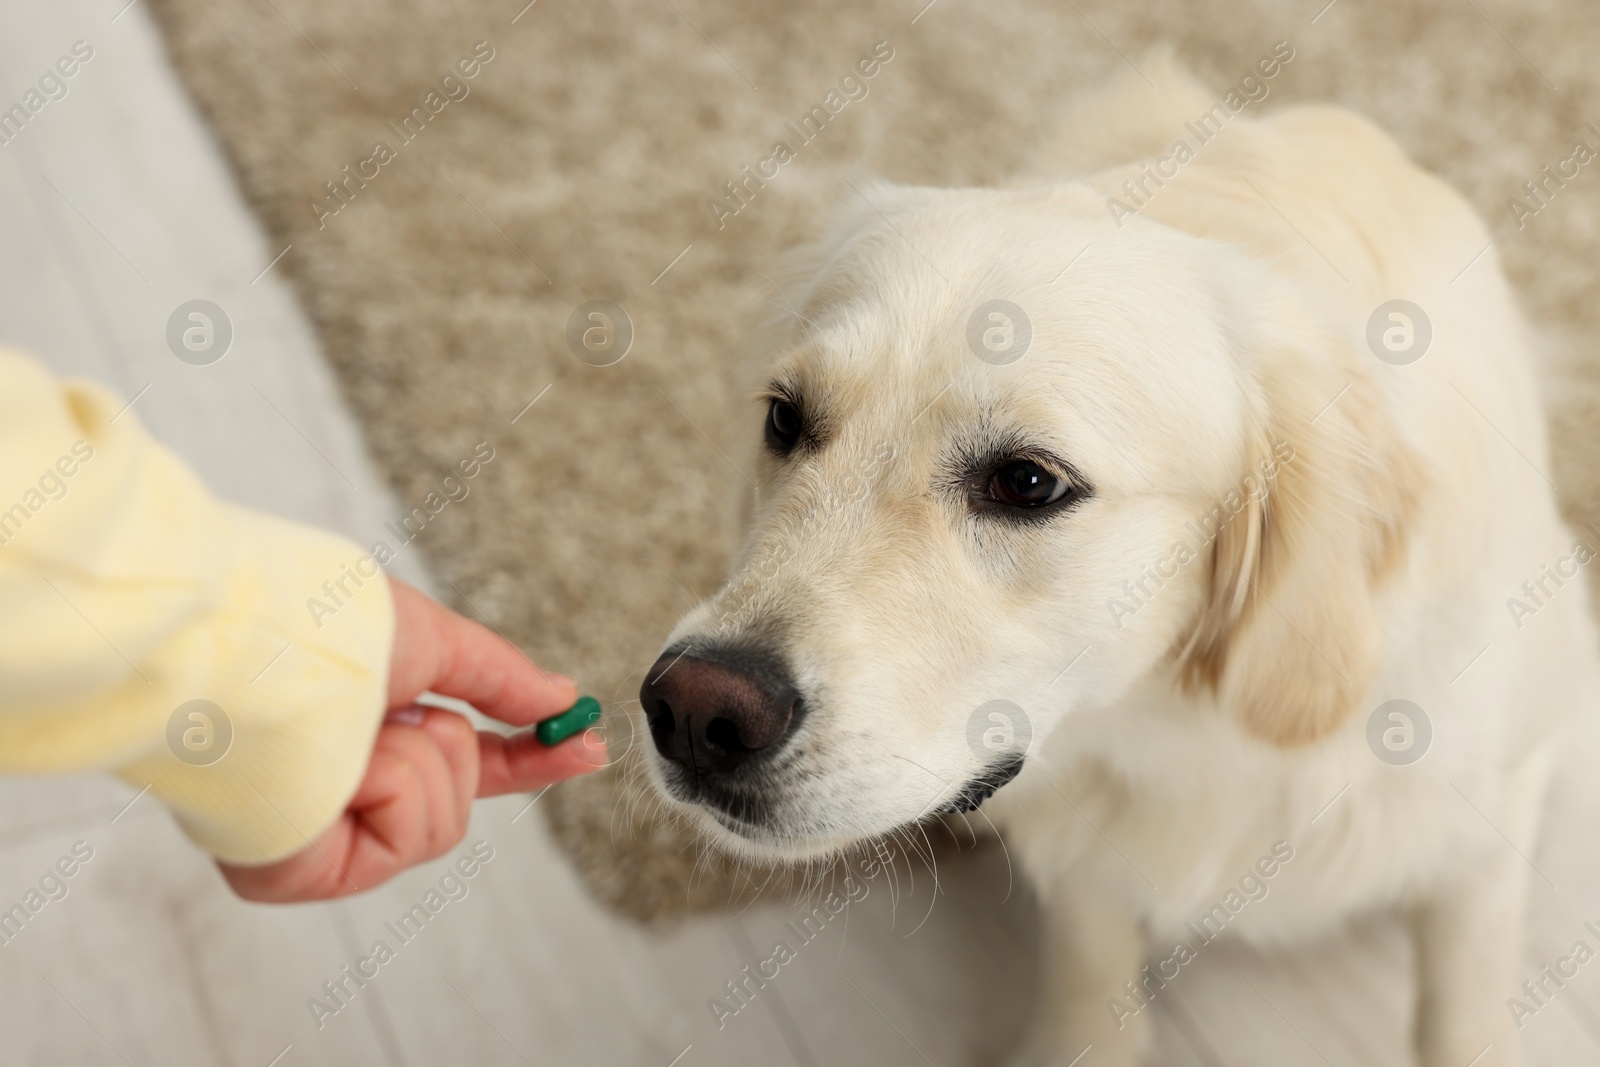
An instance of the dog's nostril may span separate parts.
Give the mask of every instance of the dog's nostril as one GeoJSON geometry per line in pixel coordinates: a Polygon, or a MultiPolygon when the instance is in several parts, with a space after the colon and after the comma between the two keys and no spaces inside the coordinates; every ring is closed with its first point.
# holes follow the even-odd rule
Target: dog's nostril
{"type": "Polygon", "coordinates": [[[719,717],[714,719],[707,725],[704,735],[708,742],[725,752],[745,751],[746,747],[741,740],[737,725],[729,718],[719,717]]]}
{"type": "Polygon", "coordinates": [[[663,740],[671,736],[675,728],[675,716],[669,703],[662,699],[658,704],[656,710],[648,716],[648,724],[654,739],[663,740]]]}

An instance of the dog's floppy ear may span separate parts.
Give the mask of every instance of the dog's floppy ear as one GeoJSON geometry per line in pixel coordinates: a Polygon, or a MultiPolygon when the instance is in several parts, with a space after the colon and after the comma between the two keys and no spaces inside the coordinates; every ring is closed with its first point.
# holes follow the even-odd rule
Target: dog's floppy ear
{"type": "Polygon", "coordinates": [[[1328,358],[1264,359],[1257,368],[1261,388],[1247,471],[1241,473],[1240,507],[1228,506],[1210,550],[1208,584],[1197,622],[1178,651],[1183,680],[1192,689],[1210,689],[1251,735],[1282,746],[1310,743],[1336,730],[1367,693],[1380,659],[1382,585],[1404,555],[1406,530],[1422,490],[1421,462],[1404,443],[1378,391],[1360,367],[1330,354],[1328,358]]]}

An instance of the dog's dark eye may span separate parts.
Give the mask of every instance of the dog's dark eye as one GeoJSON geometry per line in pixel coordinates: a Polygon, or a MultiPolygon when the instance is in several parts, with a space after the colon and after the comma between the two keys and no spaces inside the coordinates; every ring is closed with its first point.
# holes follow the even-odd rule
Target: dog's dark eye
{"type": "Polygon", "coordinates": [[[1036,508],[1055,503],[1063,498],[1070,490],[1069,483],[1031,460],[1016,460],[1004,464],[993,471],[989,478],[986,495],[994,502],[1017,508],[1036,508]]]}
{"type": "Polygon", "coordinates": [[[804,428],[803,420],[799,409],[791,402],[778,398],[770,400],[765,432],[767,443],[773,450],[781,455],[786,454],[793,450],[799,441],[804,428]]]}

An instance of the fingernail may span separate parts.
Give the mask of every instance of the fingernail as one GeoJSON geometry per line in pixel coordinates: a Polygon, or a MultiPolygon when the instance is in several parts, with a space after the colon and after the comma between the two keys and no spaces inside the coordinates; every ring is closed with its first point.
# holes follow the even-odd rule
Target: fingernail
{"type": "Polygon", "coordinates": [[[565,675],[553,672],[545,672],[545,679],[554,687],[559,687],[565,685],[576,688],[576,683],[574,679],[565,675]]]}
{"type": "Polygon", "coordinates": [[[424,708],[417,706],[408,706],[390,710],[386,715],[384,720],[385,724],[394,724],[414,726],[420,726],[424,721],[426,712],[424,708]]]}
{"type": "Polygon", "coordinates": [[[610,761],[609,752],[603,732],[597,728],[590,728],[583,731],[580,737],[583,759],[594,768],[598,769],[608,765],[610,761]]]}

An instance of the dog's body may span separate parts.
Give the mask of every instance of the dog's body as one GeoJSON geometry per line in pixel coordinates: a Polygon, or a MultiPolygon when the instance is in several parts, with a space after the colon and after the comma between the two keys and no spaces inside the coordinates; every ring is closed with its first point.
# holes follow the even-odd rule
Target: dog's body
{"type": "Polygon", "coordinates": [[[1004,784],[985,807],[1040,894],[1046,921],[1046,980],[1028,1062],[1134,1063],[1145,1008],[1221,928],[1264,942],[1312,937],[1362,911],[1399,906],[1411,915],[1419,950],[1418,1040],[1427,1067],[1513,1063],[1523,905],[1547,763],[1561,718],[1600,697],[1600,666],[1583,581],[1545,576],[1574,547],[1553,500],[1531,338],[1472,210],[1362,120],[1329,108],[1234,121],[1160,182],[1145,169],[1211,101],[1170,71],[1160,94],[1123,82],[1074,113],[1066,155],[1091,175],[1072,184],[997,190],[877,189],[830,237],[802,255],[772,362],[768,444],[741,570],[715,599],[686,617],[641,694],[663,760],[650,763],[657,784],[727,847],[763,857],[824,855],[940,810],[965,808],[1004,784]],[[1367,340],[1374,309],[1401,298],[1424,310],[1432,341],[1414,363],[1382,360],[1367,340]],[[1003,299],[1001,342],[1031,337],[1020,359],[985,359],[970,320],[1003,299]],[[1021,710],[1026,761],[1006,749],[1021,710]]]}

